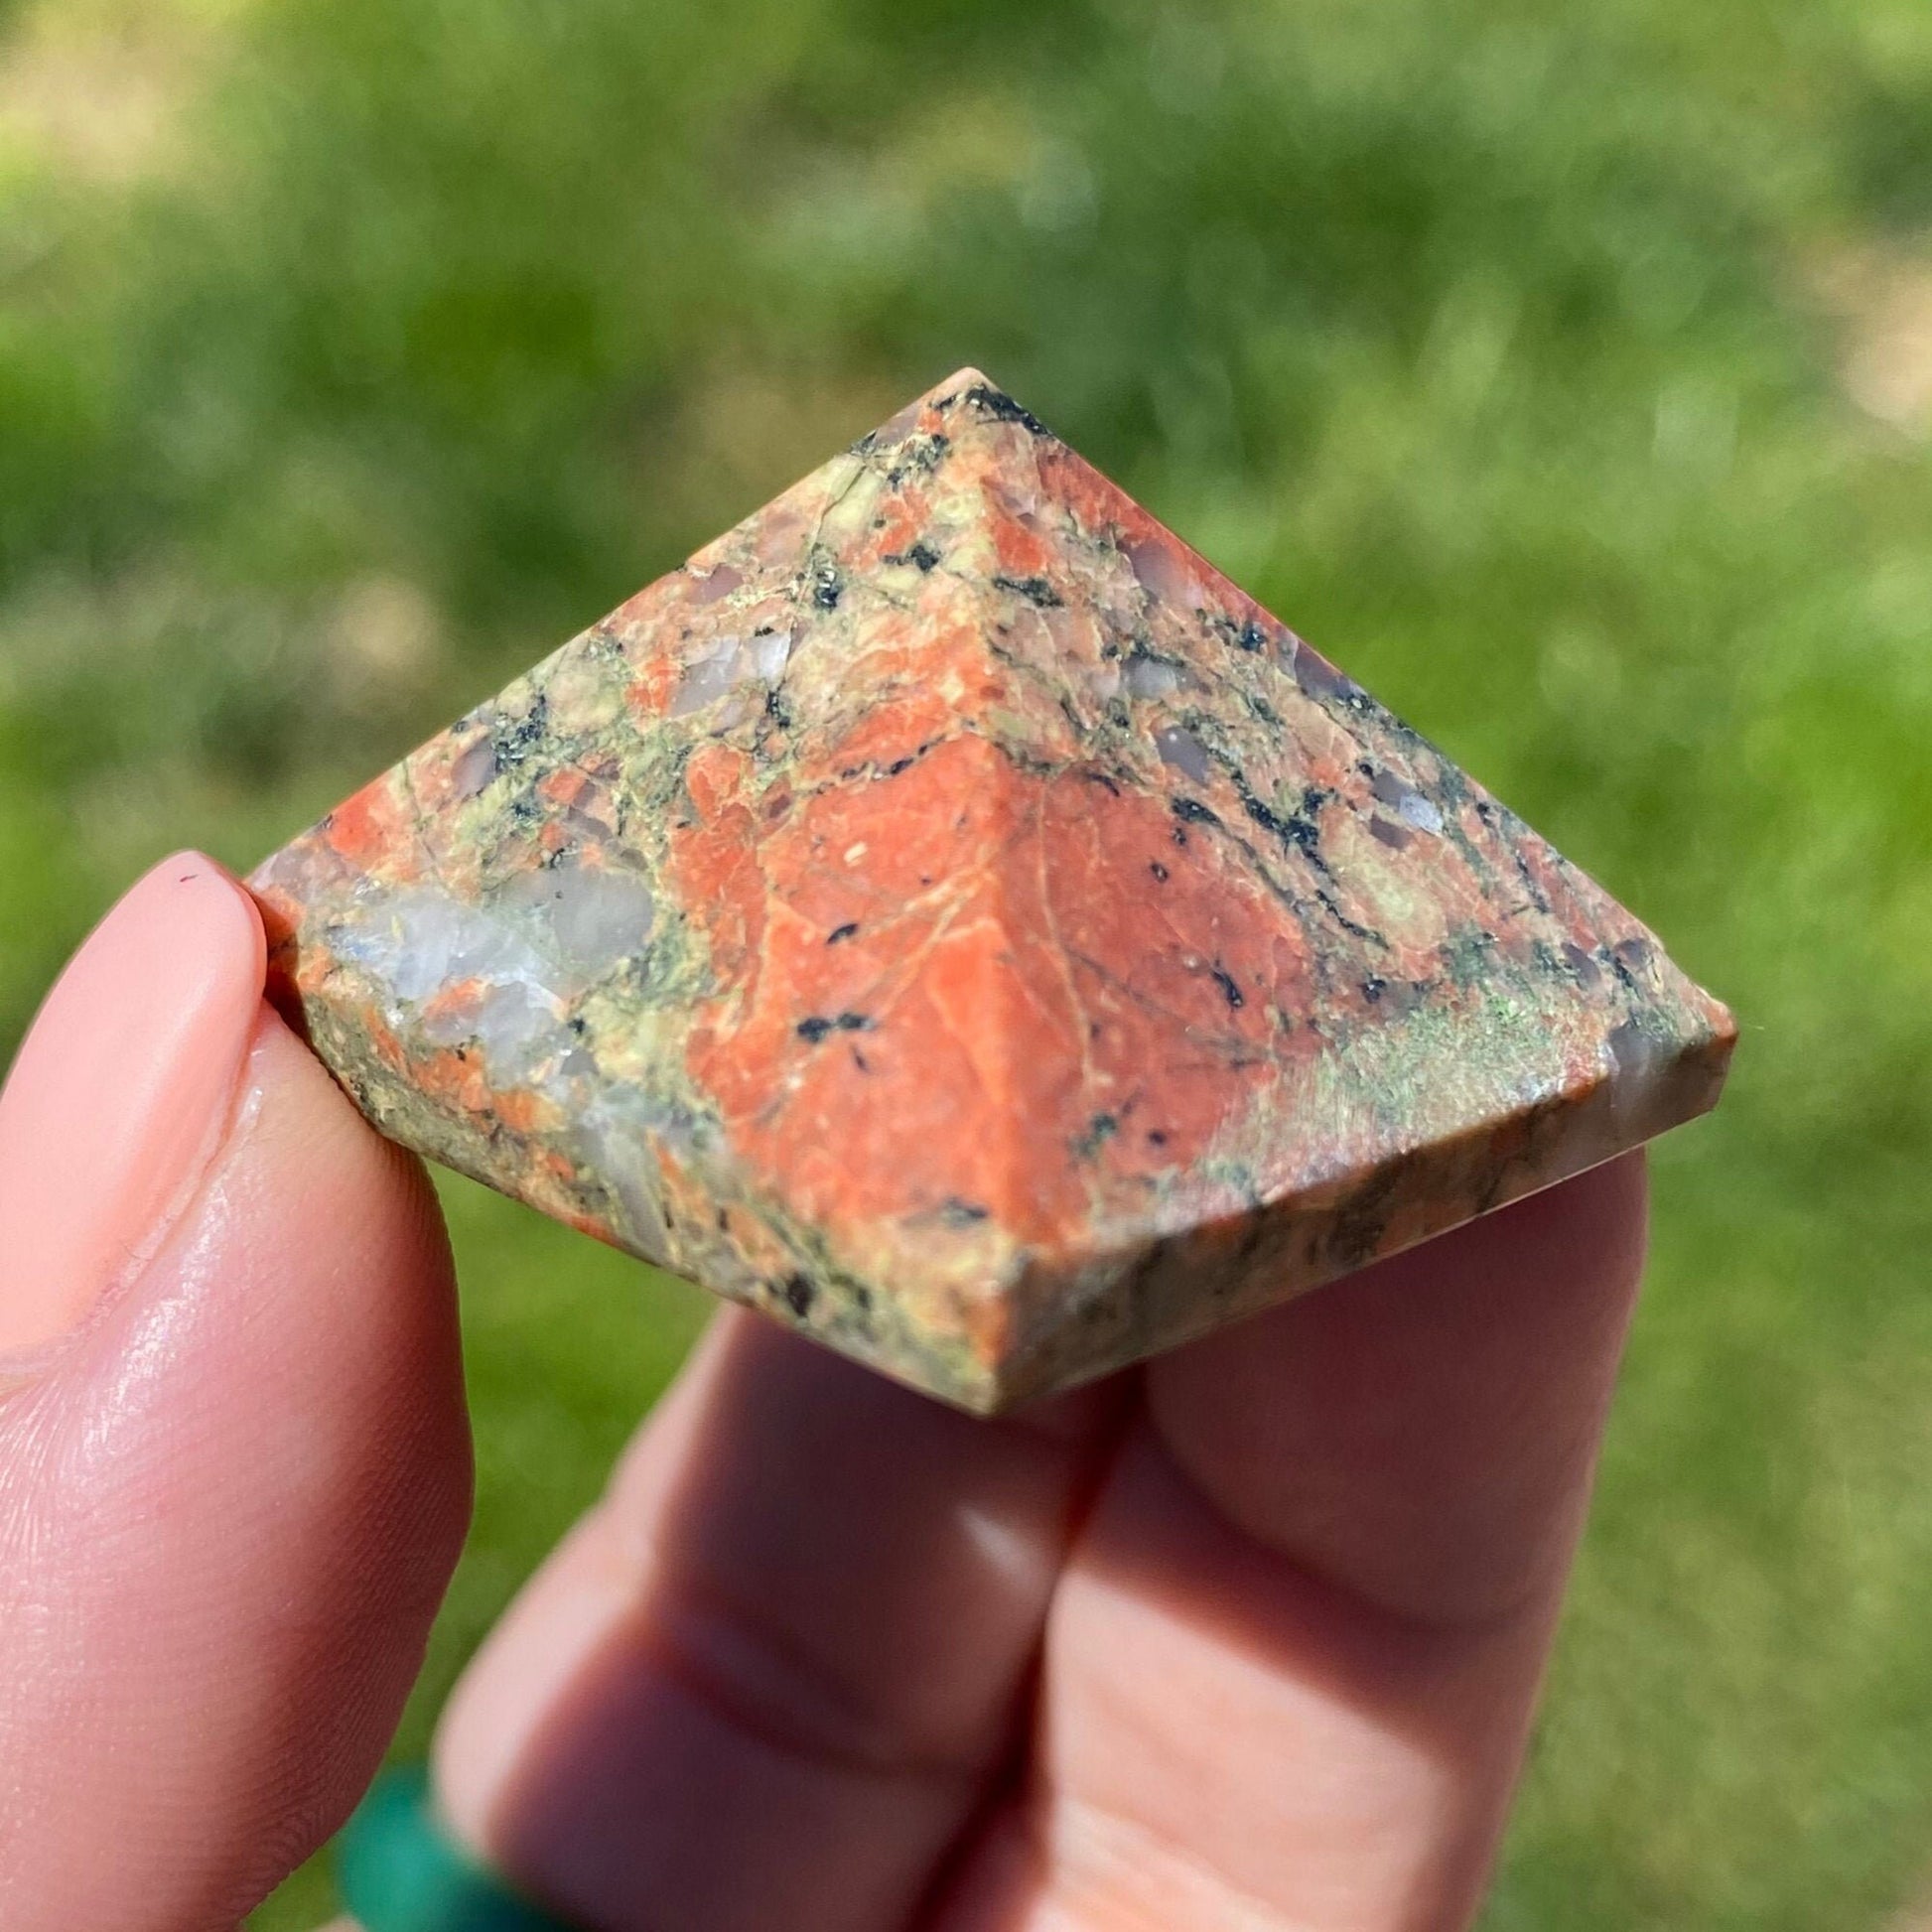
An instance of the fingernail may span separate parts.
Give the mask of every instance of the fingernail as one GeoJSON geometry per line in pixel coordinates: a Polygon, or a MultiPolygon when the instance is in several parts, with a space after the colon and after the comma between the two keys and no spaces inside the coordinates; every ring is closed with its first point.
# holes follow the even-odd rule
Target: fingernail
{"type": "Polygon", "coordinates": [[[0,1092],[0,1355],[18,1356],[47,1347],[79,1326],[107,1291],[153,1254],[174,1217],[190,1198],[226,1129],[241,1068],[260,1013],[265,944],[253,902],[213,861],[191,851],[156,866],[122,898],[76,953],[49,995],[0,1092]]]}

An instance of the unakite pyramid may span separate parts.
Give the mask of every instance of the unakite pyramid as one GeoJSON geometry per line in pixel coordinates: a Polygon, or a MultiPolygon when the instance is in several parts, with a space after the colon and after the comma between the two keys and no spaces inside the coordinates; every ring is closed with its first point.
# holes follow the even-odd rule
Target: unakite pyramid
{"type": "Polygon", "coordinates": [[[1110,1369],[1245,1315],[1625,1150],[1714,1104],[1735,1034],[1728,1014],[1674,967],[1647,929],[1459,769],[1203,561],[982,375],[963,370],[598,623],[344,804],[257,871],[280,982],[320,1053],[379,1129],[405,1145],[949,1401],[984,1412],[1110,1369]]]}

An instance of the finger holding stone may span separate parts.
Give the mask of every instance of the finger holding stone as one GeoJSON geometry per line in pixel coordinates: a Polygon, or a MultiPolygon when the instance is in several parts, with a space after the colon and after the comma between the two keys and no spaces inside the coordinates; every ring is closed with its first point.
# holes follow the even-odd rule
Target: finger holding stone
{"type": "Polygon", "coordinates": [[[944,1932],[1452,1932],[1472,1916],[1505,1814],[1593,1465],[1643,1250],[1643,1168],[1634,1157],[1519,1204],[1149,1367],[1147,1403],[1072,1554],[1047,1630],[1035,1774],[1003,1812],[940,1922],[944,1932]]]}
{"type": "Polygon", "coordinates": [[[528,1894],[604,1932],[899,1932],[1010,1754],[1054,1580],[1111,1437],[1122,1389],[1089,1391],[998,1423],[977,1422],[912,1394],[748,1315],[726,1312],[621,1466],[606,1498],[570,1535],[480,1655],[447,1711],[434,1755],[441,1806],[457,1836],[528,1894]]]}

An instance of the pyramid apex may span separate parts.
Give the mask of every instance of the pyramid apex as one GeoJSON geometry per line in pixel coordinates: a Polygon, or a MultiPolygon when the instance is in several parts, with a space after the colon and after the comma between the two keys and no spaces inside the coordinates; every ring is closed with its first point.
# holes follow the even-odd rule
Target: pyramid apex
{"type": "Polygon", "coordinates": [[[976,366],[966,365],[926,391],[900,416],[926,410],[948,411],[959,404],[968,404],[995,420],[1021,423],[1036,435],[1050,435],[1041,420],[1013,396],[1012,392],[976,366]]]}
{"type": "Polygon", "coordinates": [[[974,365],[966,365],[957,369],[942,381],[933,385],[926,393],[929,398],[937,398],[976,387],[983,387],[1003,394],[1007,392],[983,370],[974,365]]]}

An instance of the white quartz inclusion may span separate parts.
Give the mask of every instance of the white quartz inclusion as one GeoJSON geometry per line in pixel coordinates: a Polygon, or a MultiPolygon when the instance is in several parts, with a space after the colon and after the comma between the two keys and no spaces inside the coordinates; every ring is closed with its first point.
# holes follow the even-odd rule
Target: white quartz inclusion
{"type": "Polygon", "coordinates": [[[1155,741],[1158,753],[1164,762],[1177,768],[1196,783],[1206,783],[1209,773],[1208,754],[1205,747],[1192,733],[1181,727],[1168,727],[1156,733],[1155,741]]]}
{"type": "Polygon", "coordinates": [[[337,949],[385,987],[397,1002],[418,1006],[452,983],[475,979],[500,985],[520,983],[547,994],[558,991],[556,969],[515,924],[455,898],[436,887],[425,885],[367,895],[362,904],[363,917],[334,937],[337,949]]]}
{"type": "Polygon", "coordinates": [[[1126,669],[1125,680],[1128,689],[1135,697],[1149,699],[1170,696],[1180,688],[1183,678],[1175,666],[1155,658],[1138,655],[1130,659],[1126,669]]]}
{"type": "Polygon", "coordinates": [[[555,1043],[556,1031],[575,998],[647,945],[654,920],[654,900],[644,881],[625,871],[570,858],[515,878],[483,904],[472,904],[427,882],[365,897],[360,918],[332,936],[337,949],[384,989],[394,1022],[409,1018],[436,1044],[476,1043],[493,1080],[507,1085],[527,1080],[555,1043]],[[468,981],[478,988],[469,998],[439,1003],[437,996],[468,981]]]}
{"type": "Polygon", "coordinates": [[[788,630],[772,630],[746,636],[722,636],[685,667],[669,709],[669,716],[680,719],[703,711],[747,682],[757,680],[770,687],[781,679],[787,666],[792,638],[788,630]]]}
{"type": "Polygon", "coordinates": [[[1401,798],[1397,807],[1399,815],[1409,824],[1427,832],[1440,833],[1445,828],[1442,812],[1435,802],[1419,791],[1407,791],[1401,798]]]}
{"type": "Polygon", "coordinates": [[[497,906],[527,909],[538,944],[565,965],[594,978],[638,952],[649,936],[655,914],[651,892],[639,877],[626,871],[568,859],[517,878],[497,896],[497,906]]]}

